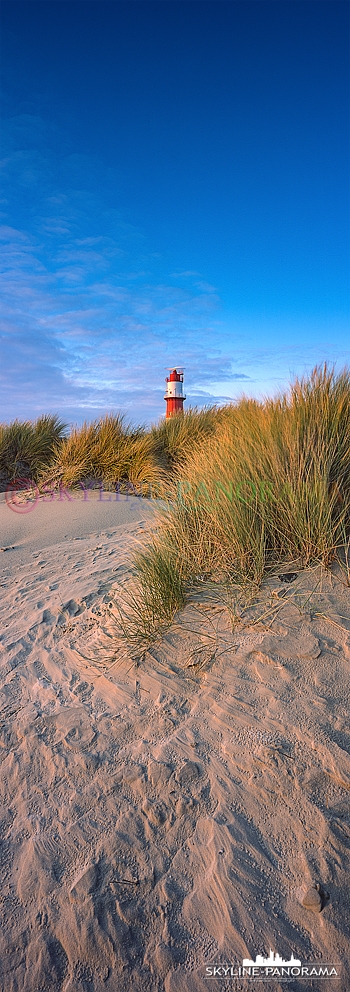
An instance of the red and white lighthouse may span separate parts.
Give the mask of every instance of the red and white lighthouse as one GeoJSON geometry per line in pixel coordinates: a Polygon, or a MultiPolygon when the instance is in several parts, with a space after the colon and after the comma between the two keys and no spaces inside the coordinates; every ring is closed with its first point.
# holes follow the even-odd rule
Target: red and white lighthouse
{"type": "Polygon", "coordinates": [[[167,391],[164,397],[167,404],[166,415],[166,419],[176,413],[183,413],[183,403],[186,398],[185,394],[183,392],[183,368],[175,368],[169,369],[170,375],[166,378],[167,387],[167,391]]]}

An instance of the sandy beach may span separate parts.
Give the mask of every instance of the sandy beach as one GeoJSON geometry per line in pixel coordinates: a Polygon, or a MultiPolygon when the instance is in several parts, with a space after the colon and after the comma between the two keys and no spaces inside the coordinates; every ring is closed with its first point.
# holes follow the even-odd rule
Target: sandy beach
{"type": "Polygon", "coordinates": [[[326,574],[321,566],[266,581],[254,606],[244,611],[233,631],[221,590],[203,584],[166,636],[147,652],[136,668],[127,645],[117,637],[117,608],[130,581],[127,557],[134,544],[156,524],[154,502],[93,493],[88,498],[41,503],[24,515],[13,512],[0,497],[1,614],[0,665],[1,916],[0,985],[2,992],[130,992],[203,992],[208,987],[236,990],[258,987],[253,975],[242,974],[243,961],[277,954],[288,963],[293,955],[300,963],[286,980],[272,968],[263,986],[269,990],[350,989],[350,922],[349,867],[350,837],[350,589],[339,565],[326,574]],[[319,976],[319,966],[336,971],[331,977],[319,976]]]}

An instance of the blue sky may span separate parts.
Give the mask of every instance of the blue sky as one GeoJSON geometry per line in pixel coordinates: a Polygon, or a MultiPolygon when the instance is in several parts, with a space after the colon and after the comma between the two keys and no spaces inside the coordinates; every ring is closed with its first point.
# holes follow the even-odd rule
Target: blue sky
{"type": "Polygon", "coordinates": [[[304,374],[326,360],[340,369],[350,363],[349,306],[349,4],[335,0],[222,0],[39,0],[2,0],[2,140],[1,245],[3,256],[0,420],[33,419],[44,412],[58,412],[67,423],[80,423],[120,409],[131,422],[150,424],[165,414],[164,381],[168,365],[185,365],[186,407],[228,402],[243,394],[260,398],[286,388],[294,376],[304,374]]]}

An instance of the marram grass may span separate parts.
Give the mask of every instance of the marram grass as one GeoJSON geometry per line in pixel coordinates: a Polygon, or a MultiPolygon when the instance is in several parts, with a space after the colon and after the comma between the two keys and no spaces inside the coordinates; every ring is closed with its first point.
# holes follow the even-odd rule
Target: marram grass
{"type": "Polygon", "coordinates": [[[66,487],[73,486],[85,481],[103,481],[105,487],[124,481],[135,485],[143,481],[144,487],[159,485],[162,471],[153,454],[153,447],[150,436],[145,431],[143,427],[134,428],[125,422],[124,416],[109,414],[99,420],[72,429],[70,434],[54,452],[53,457],[40,479],[42,485],[51,483],[56,484],[60,483],[66,487]]]}
{"type": "Polygon", "coordinates": [[[226,413],[217,409],[199,410],[190,408],[181,416],[167,420],[163,418],[149,430],[142,426],[134,427],[126,422],[124,415],[110,413],[91,423],[86,422],[81,426],[72,426],[69,433],[66,426],[60,422],[57,416],[43,416],[34,423],[16,421],[8,425],[0,425],[0,471],[2,482],[9,482],[21,476],[29,478],[40,487],[47,485],[73,487],[82,483],[103,482],[104,486],[120,484],[125,487],[129,482],[141,495],[159,497],[166,494],[169,478],[176,467],[182,463],[190,449],[215,432],[220,419],[226,413]]]}
{"type": "Polygon", "coordinates": [[[168,490],[168,507],[163,512],[158,530],[150,542],[134,554],[132,563],[136,591],[124,614],[124,632],[135,642],[147,644],[169,625],[177,610],[182,609],[191,585],[202,577],[237,584],[242,588],[259,588],[263,577],[282,563],[297,562],[303,568],[320,560],[328,568],[348,534],[350,517],[350,376],[347,370],[337,376],[324,365],[323,369],[316,367],[310,377],[295,381],[289,392],[275,399],[259,402],[245,398],[227,408],[215,432],[205,438],[173,473],[168,490]]]}
{"type": "Polygon", "coordinates": [[[38,485],[69,486],[102,481],[105,487],[132,484],[140,494],[162,497],[165,502],[159,514],[159,529],[132,555],[133,592],[121,615],[124,633],[133,643],[147,645],[171,623],[177,610],[182,609],[192,584],[205,578],[246,589],[258,589],[264,576],[283,562],[297,562],[302,567],[321,560],[327,568],[341,548],[349,546],[350,496],[350,372],[346,369],[338,375],[325,366],[315,368],[309,378],[296,379],[286,394],[259,402],[244,397],[222,408],[188,409],[181,415],[162,420],[147,431],[143,426],[132,427],[121,414],[110,414],[68,432],[57,416],[45,415],[34,422],[0,425],[0,473],[3,483],[20,476],[30,478],[38,485]]]}
{"type": "Polygon", "coordinates": [[[28,421],[22,422],[16,420],[9,424],[0,424],[0,474],[3,481],[10,481],[20,476],[29,476],[36,481],[40,473],[51,461],[55,453],[59,450],[66,432],[66,425],[62,423],[56,415],[43,415],[33,423],[28,421]]]}

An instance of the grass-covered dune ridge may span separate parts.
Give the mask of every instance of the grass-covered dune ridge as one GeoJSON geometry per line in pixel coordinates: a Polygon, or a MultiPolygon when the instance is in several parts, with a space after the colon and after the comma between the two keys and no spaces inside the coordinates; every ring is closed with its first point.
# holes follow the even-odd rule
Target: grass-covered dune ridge
{"type": "Polygon", "coordinates": [[[134,555],[133,568],[136,584],[125,627],[136,639],[147,641],[172,620],[175,611],[183,607],[188,587],[198,577],[225,578],[242,586],[259,586],[266,572],[280,563],[293,561],[304,567],[320,559],[327,567],[348,535],[350,514],[350,373],[346,370],[337,376],[324,365],[323,369],[316,367],[309,378],[297,379],[286,394],[260,403],[246,398],[226,408],[215,433],[205,439],[173,474],[169,504],[160,528],[149,543],[134,555]]]}
{"type": "Polygon", "coordinates": [[[76,486],[80,482],[103,481],[104,485],[129,482],[145,496],[156,496],[165,492],[169,478],[175,468],[185,460],[189,451],[202,440],[214,433],[218,425],[226,415],[226,408],[213,407],[200,410],[189,408],[182,416],[168,419],[163,418],[148,430],[142,425],[134,427],[127,422],[123,414],[107,414],[94,422],[68,428],[57,416],[47,415],[39,418],[35,423],[15,421],[8,425],[0,425],[0,478],[3,486],[19,477],[30,478],[39,488],[46,485],[76,486]]]}
{"type": "Polygon", "coordinates": [[[168,506],[160,512],[159,528],[132,558],[134,591],[125,615],[125,632],[136,641],[147,643],[170,622],[176,611],[184,605],[188,590],[197,578],[211,577],[250,588],[258,587],[267,571],[284,562],[298,562],[302,567],[321,560],[327,567],[349,536],[350,502],[350,372],[346,369],[338,374],[324,366],[315,368],[310,376],[295,380],[285,394],[259,402],[245,397],[221,408],[189,409],[182,415],[162,420],[151,428],[130,425],[122,414],[108,414],[92,423],[69,429],[55,415],[43,415],[34,424],[16,422],[0,426],[0,476],[3,487],[17,477],[29,478],[40,488],[104,483],[105,487],[131,483],[140,494],[164,497],[168,506]]]}

